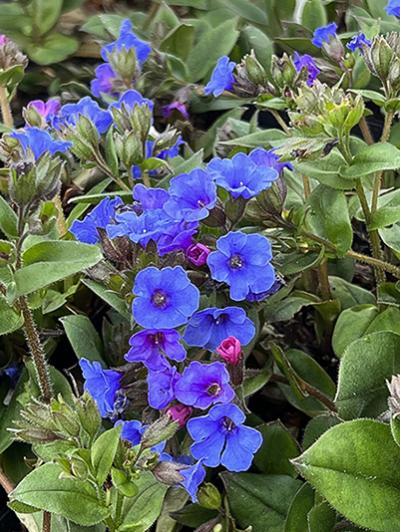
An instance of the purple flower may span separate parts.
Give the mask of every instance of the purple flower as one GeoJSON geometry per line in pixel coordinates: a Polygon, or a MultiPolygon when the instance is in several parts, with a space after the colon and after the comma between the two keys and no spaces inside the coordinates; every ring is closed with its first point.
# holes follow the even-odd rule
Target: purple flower
{"type": "Polygon", "coordinates": [[[189,118],[189,116],[185,103],[178,101],[174,101],[169,104],[163,107],[162,108],[162,114],[164,118],[169,118],[175,111],[179,112],[187,121],[189,118]]]}
{"type": "Polygon", "coordinates": [[[96,361],[92,362],[82,357],[79,362],[85,381],[84,388],[93,398],[96,402],[100,413],[102,417],[108,417],[112,415],[114,411],[114,407],[118,391],[120,390],[122,374],[113,370],[104,370],[99,362],[96,361]]]}
{"type": "Polygon", "coordinates": [[[275,273],[270,261],[272,256],[270,243],[267,238],[259,234],[248,234],[239,231],[230,233],[217,239],[217,251],[211,253],[206,261],[211,271],[212,278],[218,281],[227,283],[230,287],[230,297],[236,301],[244,300],[250,291],[256,294],[270,289],[275,280],[275,273]]]}
{"type": "Polygon", "coordinates": [[[254,294],[251,290],[249,293],[246,297],[246,300],[250,302],[259,302],[264,300],[278,291],[282,286],[282,280],[278,278],[269,289],[263,292],[255,293],[254,294]]]}
{"type": "Polygon", "coordinates": [[[63,105],[60,112],[53,120],[53,124],[56,129],[59,129],[63,126],[74,126],[79,120],[80,116],[85,116],[94,124],[100,134],[101,134],[108,130],[112,122],[111,114],[107,111],[100,108],[98,104],[91,98],[88,96],[83,98],[76,103],[63,105]]]}
{"type": "Polygon", "coordinates": [[[176,368],[168,365],[160,371],[149,371],[147,379],[148,387],[148,403],[152,408],[161,410],[169,405],[175,398],[175,387],[180,377],[179,373],[177,372],[176,368]]]}
{"type": "Polygon", "coordinates": [[[64,152],[72,146],[72,143],[66,141],[54,140],[48,132],[42,129],[35,127],[28,127],[19,131],[15,131],[10,134],[10,137],[16,139],[22,148],[26,155],[29,150],[33,155],[37,161],[43,154],[47,152],[53,155],[59,152],[64,152]]]}
{"type": "Polygon", "coordinates": [[[112,199],[112,198],[107,197],[100,202],[82,221],[76,220],[73,223],[70,228],[70,232],[73,233],[77,240],[90,244],[96,244],[100,239],[98,231],[99,228],[104,229],[108,226],[116,214],[117,207],[123,204],[121,198],[117,197],[112,199]]]}
{"type": "Polygon", "coordinates": [[[2,34],[0,34],[0,45],[4,45],[8,43],[10,40],[6,35],[2,34]]]}
{"type": "Polygon", "coordinates": [[[223,56],[218,60],[217,64],[212,73],[211,78],[207,85],[205,87],[204,91],[206,95],[213,94],[214,97],[218,97],[226,90],[231,90],[235,81],[233,73],[236,63],[232,61],[230,61],[228,56],[223,56]]]}
{"type": "Polygon", "coordinates": [[[251,465],[254,454],[260,447],[262,443],[262,437],[258,430],[243,425],[245,418],[244,414],[235,404],[215,405],[207,415],[189,420],[187,427],[188,431],[194,442],[191,447],[191,452],[196,459],[202,460],[205,465],[212,467],[223,465],[230,471],[240,472],[248,470],[251,465]]]}
{"type": "Polygon", "coordinates": [[[175,328],[187,323],[188,319],[198,308],[200,297],[199,290],[191,283],[187,274],[181,266],[161,268],[148,267],[138,273],[135,280],[133,291],[135,297],[132,308],[134,318],[139,325],[146,328],[175,328]]]}
{"type": "Polygon", "coordinates": [[[177,400],[186,405],[201,409],[206,409],[215,403],[227,403],[233,400],[235,393],[229,384],[230,378],[229,374],[224,364],[220,362],[216,362],[208,364],[203,364],[195,360],[185,369],[180,379],[175,386],[175,396],[177,400]]]}
{"type": "Polygon", "coordinates": [[[161,209],[169,198],[169,194],[166,190],[159,188],[149,188],[142,184],[136,184],[133,189],[133,198],[139,202],[141,207],[145,210],[161,209]]]}
{"type": "Polygon", "coordinates": [[[360,32],[354,36],[346,46],[349,49],[353,52],[354,52],[358,49],[362,49],[363,45],[370,47],[373,44],[370,40],[366,38],[365,34],[360,32]]]}
{"type": "Polygon", "coordinates": [[[112,95],[116,94],[113,88],[113,82],[117,77],[115,72],[109,63],[105,63],[98,66],[95,71],[95,78],[91,82],[91,91],[93,95],[99,98],[104,94],[112,95]]]}
{"type": "Polygon", "coordinates": [[[186,405],[179,403],[169,407],[166,413],[169,415],[172,420],[177,422],[181,428],[185,426],[188,419],[191,417],[193,410],[192,408],[186,405]]]}
{"type": "Polygon", "coordinates": [[[208,169],[216,184],[229,191],[233,198],[244,197],[242,198],[249,199],[257,195],[262,191],[271,187],[273,181],[277,179],[278,173],[274,168],[258,166],[249,156],[241,152],[234,155],[232,159],[226,159],[214,158],[208,165],[208,169]]]}
{"type": "Polygon", "coordinates": [[[155,371],[161,370],[165,367],[168,367],[168,363],[164,357],[166,356],[171,359],[180,362],[186,358],[186,353],[185,349],[180,342],[181,336],[177,331],[168,329],[146,329],[135,334],[131,337],[129,342],[131,347],[125,357],[128,362],[141,362],[149,369],[155,371]]]}
{"type": "Polygon", "coordinates": [[[109,107],[111,111],[114,108],[121,110],[123,109],[123,106],[127,110],[131,110],[137,105],[141,106],[143,105],[147,105],[151,111],[154,107],[154,103],[150,100],[144,97],[136,90],[131,89],[124,92],[120,97],[117,102],[112,103],[109,107]]]}
{"type": "Polygon", "coordinates": [[[330,40],[336,36],[337,27],[336,23],[331,23],[327,25],[317,28],[314,32],[312,42],[316,47],[321,48],[324,43],[329,43],[330,40]]]}
{"type": "MultiPolygon", "coordinates": [[[[121,436],[122,439],[127,441],[133,446],[139,445],[141,441],[143,435],[147,427],[137,420],[133,420],[125,421],[120,420],[115,423],[115,426],[119,426],[122,425],[121,436]]],[[[162,453],[166,445],[166,441],[163,441],[151,448],[151,451],[158,453],[162,453]]]]}
{"type": "Polygon", "coordinates": [[[307,72],[308,76],[307,81],[307,85],[312,88],[314,82],[320,73],[321,72],[317,66],[315,62],[313,57],[307,54],[301,55],[297,52],[295,52],[293,58],[293,63],[295,67],[297,72],[300,73],[304,70],[307,72]]]}
{"type": "Polygon", "coordinates": [[[54,116],[59,112],[61,108],[61,104],[58,98],[51,98],[45,102],[41,100],[34,100],[29,102],[27,106],[28,109],[34,108],[41,116],[47,120],[54,116]]]}
{"type": "Polygon", "coordinates": [[[274,153],[274,149],[268,150],[263,149],[265,148],[254,148],[249,154],[249,158],[254,162],[260,167],[269,167],[274,169],[280,174],[285,167],[289,170],[293,170],[292,164],[288,162],[280,162],[280,157],[274,153]]]}
{"type": "Polygon", "coordinates": [[[206,246],[200,243],[196,243],[191,245],[186,249],[185,254],[186,257],[189,262],[198,267],[204,266],[207,262],[207,258],[211,250],[206,246]]]}
{"type": "Polygon", "coordinates": [[[214,351],[221,343],[225,339],[230,336],[234,336],[240,341],[242,345],[247,345],[253,338],[255,334],[255,327],[252,321],[247,317],[245,312],[242,308],[236,307],[229,307],[222,309],[213,307],[196,312],[189,321],[183,337],[185,342],[190,346],[204,347],[209,350],[214,351]]]}
{"type": "Polygon", "coordinates": [[[388,15],[392,15],[395,16],[400,17],[400,0],[390,0],[386,6],[385,9],[388,15]]]}
{"type": "Polygon", "coordinates": [[[215,205],[217,200],[216,187],[209,173],[201,169],[193,169],[190,173],[177,176],[171,180],[169,189],[170,199],[164,204],[164,209],[171,218],[179,219],[183,219],[187,221],[195,221],[203,219],[208,216],[209,212],[215,205]]]}
{"type": "Polygon", "coordinates": [[[137,59],[140,64],[144,63],[148,57],[151,51],[151,46],[146,42],[139,39],[133,31],[133,27],[131,22],[129,19],[125,19],[121,24],[119,38],[115,41],[104,46],[101,51],[102,60],[108,61],[108,54],[123,50],[135,49],[137,59]]]}
{"type": "Polygon", "coordinates": [[[167,225],[163,226],[161,235],[157,242],[157,248],[160,256],[176,251],[184,251],[193,243],[193,235],[197,232],[199,224],[198,222],[187,222],[182,220],[177,222],[170,221],[167,225]]]}

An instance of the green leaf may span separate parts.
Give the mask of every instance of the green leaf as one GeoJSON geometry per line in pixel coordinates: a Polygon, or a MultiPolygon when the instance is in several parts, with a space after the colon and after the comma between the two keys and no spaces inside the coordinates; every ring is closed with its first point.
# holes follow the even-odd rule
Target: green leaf
{"type": "Polygon", "coordinates": [[[267,384],[270,379],[272,375],[271,369],[267,367],[260,370],[247,370],[246,375],[243,382],[243,394],[245,398],[252,395],[261,389],[267,384]]]}
{"type": "Polygon", "coordinates": [[[27,249],[23,254],[23,267],[15,272],[14,278],[16,286],[15,292],[13,294],[14,298],[32,293],[33,292],[97,264],[102,258],[102,254],[97,246],[90,245],[71,241],[43,241],[27,249]]]}
{"type": "Polygon", "coordinates": [[[386,532],[392,532],[399,530],[400,512],[399,500],[400,496],[400,474],[398,466],[400,458],[400,449],[392,439],[389,426],[372,420],[361,419],[339,424],[328,431],[295,461],[296,468],[337,511],[356,524],[366,528],[386,532]]]}
{"type": "Polygon", "coordinates": [[[340,177],[339,170],[345,163],[343,156],[336,150],[333,150],[329,155],[317,160],[298,162],[293,163],[297,171],[318,181],[322,184],[338,190],[350,190],[354,188],[354,181],[340,177]]]}
{"type": "Polygon", "coordinates": [[[339,277],[333,276],[329,276],[329,280],[332,294],[333,297],[339,300],[343,309],[345,309],[360,304],[368,304],[373,305],[377,302],[374,296],[370,291],[349,282],[339,277]]]}
{"type": "Polygon", "coordinates": [[[18,420],[21,409],[24,407],[29,400],[28,396],[24,394],[25,386],[28,380],[28,374],[25,368],[24,368],[19,379],[10,401],[8,405],[6,406],[2,404],[0,410],[0,455],[12,444],[13,440],[12,434],[8,429],[12,427],[15,421],[18,420]]]}
{"type": "Polygon", "coordinates": [[[14,308],[10,307],[6,300],[4,296],[0,294],[0,335],[8,334],[22,327],[24,321],[22,316],[20,312],[17,312],[14,308]]]}
{"type": "Polygon", "coordinates": [[[0,195],[0,229],[8,238],[13,239],[18,237],[18,231],[17,226],[18,222],[16,213],[13,210],[3,196],[0,195]]]}
{"type": "Polygon", "coordinates": [[[276,129],[269,129],[267,130],[257,131],[244,136],[229,140],[220,142],[222,145],[235,146],[241,146],[250,148],[259,147],[270,147],[272,141],[282,140],[280,139],[286,138],[284,133],[280,130],[276,129]]]}
{"type": "Polygon", "coordinates": [[[301,482],[288,476],[243,473],[239,474],[227,473],[222,473],[221,476],[225,486],[231,512],[241,527],[245,528],[252,525],[252,532],[282,532],[290,504],[300,486],[301,482]]]}
{"type": "Polygon", "coordinates": [[[301,23],[307,28],[312,31],[319,27],[326,25],[328,21],[327,16],[325,9],[320,0],[306,0],[306,3],[304,5],[301,17],[301,23]]]}
{"type": "Polygon", "coordinates": [[[60,318],[63,327],[77,357],[80,358],[84,357],[91,361],[98,361],[103,363],[103,346],[101,338],[90,320],[86,315],[71,315],[60,318]]]}
{"type": "Polygon", "coordinates": [[[343,311],[336,322],[332,338],[332,346],[335,353],[338,357],[342,356],[347,346],[348,346],[363,335],[379,312],[378,308],[373,305],[357,305],[343,311]]]}
{"type": "Polygon", "coordinates": [[[388,390],[386,384],[386,379],[390,379],[392,375],[400,372],[400,336],[391,332],[385,331],[369,334],[351,343],[345,351],[340,363],[337,395],[335,399],[340,417],[344,419],[350,419],[358,417],[376,417],[387,410],[387,404],[388,390]]]}
{"type": "Polygon", "coordinates": [[[89,17],[87,21],[83,25],[80,29],[85,32],[89,33],[101,39],[106,40],[113,40],[109,37],[114,38],[114,39],[118,37],[121,24],[125,17],[121,15],[113,14],[100,14],[89,17]]]}
{"type": "Polygon", "coordinates": [[[315,417],[309,421],[304,431],[303,439],[302,444],[303,449],[306,449],[312,445],[324,433],[330,428],[341,422],[341,420],[335,415],[326,413],[315,417]]]}
{"type": "Polygon", "coordinates": [[[17,85],[21,82],[24,77],[25,73],[24,67],[21,65],[15,65],[0,72],[0,84],[7,87],[10,94],[16,89],[17,85]]]}
{"type": "Polygon", "coordinates": [[[110,515],[110,510],[98,499],[95,488],[91,484],[77,479],[61,478],[62,468],[56,464],[49,463],[41,466],[27,475],[9,495],[11,501],[17,501],[53,513],[58,514],[80,525],[89,526],[99,523],[110,515]]]}
{"type": "Polygon", "coordinates": [[[228,55],[233,47],[239,34],[236,28],[237,24],[237,20],[233,18],[216,27],[207,30],[193,48],[187,62],[187,66],[190,74],[190,81],[194,82],[203,79],[211,69],[213,69],[219,58],[223,55],[228,55]]]}
{"type": "Polygon", "coordinates": [[[252,3],[248,0],[220,0],[220,3],[228,8],[235,14],[250,22],[252,22],[258,25],[264,25],[268,24],[268,20],[265,12],[261,9],[252,3]]]}
{"type": "Polygon", "coordinates": [[[309,483],[304,483],[298,491],[293,499],[288,512],[287,518],[285,523],[284,532],[306,532],[308,528],[308,523],[307,519],[308,513],[313,507],[314,503],[315,492],[309,483]]]}
{"type": "Polygon", "coordinates": [[[261,65],[265,68],[267,72],[270,70],[271,62],[273,51],[273,43],[265,33],[255,26],[249,25],[242,30],[242,36],[247,42],[246,48],[243,51],[243,55],[248,51],[253,49],[257,58],[261,65]]]}
{"type": "Polygon", "coordinates": [[[157,481],[151,473],[147,472],[142,472],[138,480],[135,482],[139,489],[138,495],[133,498],[125,499],[122,508],[122,523],[118,532],[144,532],[148,530],[159,516],[161,512],[163,501],[168,487],[157,481]]]}
{"type": "Polygon", "coordinates": [[[111,468],[114,461],[120,440],[121,426],[117,426],[101,434],[94,443],[91,450],[91,460],[99,487],[103,484],[107,477],[111,472],[111,468]]]}
{"type": "Polygon", "coordinates": [[[217,517],[219,513],[215,510],[212,510],[204,508],[197,504],[188,504],[181,509],[170,514],[172,518],[173,517],[177,523],[190,527],[194,528],[198,528],[203,524],[217,517]]]}
{"type": "Polygon", "coordinates": [[[340,170],[340,175],[345,178],[356,179],[378,172],[386,170],[394,170],[400,168],[400,150],[398,149],[390,143],[379,143],[367,147],[356,154],[350,166],[342,166],[340,170]]]}
{"type": "Polygon", "coordinates": [[[330,241],[334,244],[339,255],[343,256],[351,248],[353,237],[353,233],[348,210],[347,200],[343,192],[331,188],[324,185],[319,185],[313,191],[309,199],[309,203],[311,210],[306,219],[306,223],[311,231],[315,234],[330,241]]]}
{"type": "Polygon", "coordinates": [[[263,442],[261,447],[254,457],[254,463],[261,472],[268,474],[279,474],[293,476],[298,476],[289,460],[299,455],[299,449],[296,441],[283,424],[279,420],[270,423],[261,425],[257,427],[263,437],[263,442]]]}
{"type": "Polygon", "coordinates": [[[115,292],[109,290],[100,283],[89,279],[83,279],[83,283],[99,297],[107,303],[129,322],[130,322],[132,316],[127,304],[126,301],[115,292]]]}
{"type": "Polygon", "coordinates": [[[300,310],[305,306],[307,306],[319,301],[319,298],[313,294],[309,294],[305,292],[295,291],[288,297],[281,300],[268,299],[264,307],[264,316],[267,321],[273,323],[281,321],[288,321],[300,310]]]}
{"type": "MultiPolygon", "coordinates": [[[[75,205],[68,216],[66,220],[67,226],[70,227],[75,219],[79,218],[83,214],[84,214],[89,207],[90,207],[90,203],[86,204],[84,203],[80,203],[75,205]]],[[[98,193],[102,193],[112,181],[110,177],[101,181],[94,186],[88,191],[88,195],[96,194],[98,193]]]]}
{"type": "Polygon", "coordinates": [[[29,11],[31,12],[33,23],[39,35],[43,35],[53,28],[57,22],[62,10],[63,0],[51,0],[50,2],[47,0],[33,0],[29,6],[29,11]]]}
{"type": "Polygon", "coordinates": [[[308,532],[333,532],[336,522],[336,513],[326,502],[322,502],[311,509],[307,517],[308,525],[308,532]]]}
{"type": "Polygon", "coordinates": [[[185,61],[187,60],[191,52],[194,40],[195,30],[194,26],[189,24],[182,24],[177,27],[172,29],[163,40],[160,46],[160,50],[164,51],[177,57],[185,61]]]}
{"type": "Polygon", "coordinates": [[[60,62],[76,52],[79,46],[79,42],[76,38],[58,33],[50,33],[40,44],[32,43],[27,46],[26,50],[30,58],[37,63],[41,65],[47,65],[60,62]]]}

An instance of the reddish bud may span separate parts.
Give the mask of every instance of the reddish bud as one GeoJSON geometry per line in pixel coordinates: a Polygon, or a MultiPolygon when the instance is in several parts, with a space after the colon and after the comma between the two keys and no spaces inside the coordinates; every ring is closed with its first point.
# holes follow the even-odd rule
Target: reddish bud
{"type": "Polygon", "coordinates": [[[200,243],[196,243],[188,247],[186,251],[186,259],[194,265],[199,267],[205,265],[207,261],[207,258],[211,250],[206,246],[200,243]]]}
{"type": "Polygon", "coordinates": [[[167,409],[167,413],[172,419],[178,423],[181,428],[184,427],[187,421],[190,417],[192,413],[193,409],[191,407],[181,404],[177,404],[167,409]]]}
{"type": "Polygon", "coordinates": [[[229,364],[235,366],[239,364],[241,360],[242,356],[242,350],[240,341],[234,336],[230,336],[222,341],[220,345],[217,347],[216,352],[229,364]]]}

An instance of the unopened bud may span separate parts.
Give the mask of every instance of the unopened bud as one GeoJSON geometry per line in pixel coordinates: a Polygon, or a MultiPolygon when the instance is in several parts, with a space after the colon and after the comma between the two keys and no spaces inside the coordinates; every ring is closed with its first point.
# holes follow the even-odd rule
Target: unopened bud
{"type": "Polygon", "coordinates": [[[145,431],[143,435],[141,443],[144,448],[150,448],[156,445],[162,441],[170,439],[177,431],[179,428],[178,422],[172,420],[169,415],[164,415],[157,420],[148,427],[145,431]]]}
{"type": "Polygon", "coordinates": [[[213,510],[217,510],[221,507],[222,501],[221,495],[217,488],[211,483],[207,483],[203,484],[199,490],[198,495],[198,501],[200,505],[205,508],[213,510]]]}
{"type": "Polygon", "coordinates": [[[125,82],[126,86],[130,86],[135,78],[137,74],[137,62],[136,51],[134,47],[130,48],[115,48],[112,52],[108,54],[108,60],[111,66],[115,73],[125,82]]]}
{"type": "Polygon", "coordinates": [[[393,375],[390,382],[387,379],[386,383],[390,394],[388,400],[388,404],[390,412],[393,416],[398,416],[400,413],[400,374],[398,375],[393,375]]]}
{"type": "Polygon", "coordinates": [[[181,404],[176,404],[175,406],[169,407],[167,411],[167,415],[169,415],[171,419],[177,422],[181,428],[184,427],[187,421],[191,416],[193,410],[191,407],[181,404]]]}
{"type": "Polygon", "coordinates": [[[343,45],[336,35],[328,41],[330,42],[324,42],[322,46],[322,50],[326,53],[327,56],[335,62],[338,63],[342,61],[345,55],[345,50],[343,45]]]}
{"type": "Polygon", "coordinates": [[[185,252],[185,256],[190,263],[198,267],[200,267],[206,264],[208,255],[212,251],[208,247],[201,243],[195,243],[188,247],[185,252]]]}
{"type": "Polygon", "coordinates": [[[267,82],[267,77],[265,69],[257,59],[255,55],[254,50],[244,58],[246,68],[248,75],[250,81],[257,85],[265,85],[267,82]]]}
{"type": "Polygon", "coordinates": [[[92,439],[98,434],[101,426],[101,417],[95,401],[86,391],[78,401],[76,406],[78,417],[82,427],[92,439]]]}
{"type": "Polygon", "coordinates": [[[234,336],[230,336],[223,340],[220,344],[216,349],[216,353],[217,353],[229,364],[235,366],[239,364],[242,358],[242,349],[240,341],[234,336]]]}
{"type": "Polygon", "coordinates": [[[164,461],[158,463],[152,471],[155,477],[161,482],[168,485],[172,486],[177,484],[183,481],[184,477],[180,474],[180,470],[184,469],[186,467],[184,465],[173,462],[168,461],[164,461]]]}

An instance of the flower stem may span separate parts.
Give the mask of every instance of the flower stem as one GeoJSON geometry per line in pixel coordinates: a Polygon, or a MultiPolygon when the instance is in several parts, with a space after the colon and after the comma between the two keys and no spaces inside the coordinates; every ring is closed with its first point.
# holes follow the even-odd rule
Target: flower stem
{"type": "Polygon", "coordinates": [[[360,121],[359,124],[360,129],[364,139],[367,144],[370,145],[374,144],[374,139],[368,124],[366,118],[363,116],[360,121]]]}
{"type": "Polygon", "coordinates": [[[42,532],[51,532],[51,513],[44,511],[43,516],[42,528],[42,532]]]}
{"type": "Polygon", "coordinates": [[[6,89],[4,86],[0,86],[0,107],[4,125],[9,128],[12,128],[14,124],[9,101],[6,89]]]}
{"type": "Polygon", "coordinates": [[[289,131],[289,127],[279,113],[279,112],[273,109],[269,109],[270,112],[277,122],[281,127],[285,133],[288,133],[289,131]]]}

